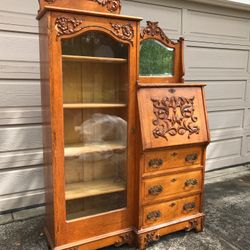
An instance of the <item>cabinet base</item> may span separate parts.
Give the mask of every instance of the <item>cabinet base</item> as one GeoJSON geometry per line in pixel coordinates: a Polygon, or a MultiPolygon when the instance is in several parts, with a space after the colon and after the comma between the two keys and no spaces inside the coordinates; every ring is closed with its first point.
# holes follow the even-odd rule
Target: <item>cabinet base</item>
{"type": "MultiPolygon", "coordinates": [[[[131,246],[136,246],[139,250],[143,250],[147,248],[151,244],[159,240],[161,236],[169,234],[178,231],[184,230],[189,231],[194,230],[197,232],[203,231],[204,223],[204,214],[200,214],[195,216],[187,218],[183,220],[173,222],[149,228],[144,229],[137,231],[132,229],[128,229],[110,234],[103,235],[93,238],[81,241],[76,242],[69,244],[55,247],[51,247],[52,250],[95,250],[107,246],[114,245],[118,247],[124,244],[127,244],[131,246]]],[[[48,235],[45,230],[48,239],[49,239],[48,235]]]]}

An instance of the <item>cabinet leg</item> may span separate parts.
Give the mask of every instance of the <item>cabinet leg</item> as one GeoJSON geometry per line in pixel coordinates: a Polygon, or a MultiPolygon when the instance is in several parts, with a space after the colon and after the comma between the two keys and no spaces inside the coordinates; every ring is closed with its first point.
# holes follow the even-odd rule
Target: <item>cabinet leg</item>
{"type": "Polygon", "coordinates": [[[157,231],[154,231],[147,233],[139,236],[137,241],[138,243],[138,249],[141,250],[145,250],[150,244],[159,240],[160,238],[160,236],[158,232],[157,231]]]}
{"type": "Polygon", "coordinates": [[[203,232],[204,228],[204,218],[200,218],[198,221],[197,225],[195,227],[195,231],[196,233],[203,232]]]}

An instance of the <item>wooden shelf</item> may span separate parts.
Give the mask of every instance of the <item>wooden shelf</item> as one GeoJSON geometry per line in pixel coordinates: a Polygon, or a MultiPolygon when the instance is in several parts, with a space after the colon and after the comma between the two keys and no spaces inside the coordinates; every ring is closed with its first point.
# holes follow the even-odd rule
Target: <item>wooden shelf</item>
{"type": "Polygon", "coordinates": [[[78,103],[74,104],[63,104],[63,108],[66,109],[80,109],[87,108],[91,109],[102,108],[122,108],[127,107],[127,104],[105,103],[78,103]]]}
{"type": "Polygon", "coordinates": [[[93,153],[104,152],[110,151],[117,152],[121,152],[126,150],[126,146],[119,144],[115,142],[105,142],[107,143],[99,144],[85,144],[85,145],[77,143],[78,144],[70,144],[65,146],[64,150],[64,154],[65,158],[77,158],[81,156],[81,155],[93,153]]]}
{"type": "Polygon", "coordinates": [[[120,181],[121,182],[117,182],[113,179],[101,179],[103,180],[98,180],[86,182],[82,182],[69,184],[66,184],[66,192],[65,197],[66,195],[66,200],[72,200],[76,199],[89,197],[118,192],[121,192],[125,190],[125,183],[120,181]]]}
{"type": "Polygon", "coordinates": [[[88,62],[111,63],[126,63],[127,61],[127,59],[122,58],[118,58],[100,57],[83,56],[67,55],[62,55],[63,62],[64,61],[82,62],[88,62]]]}

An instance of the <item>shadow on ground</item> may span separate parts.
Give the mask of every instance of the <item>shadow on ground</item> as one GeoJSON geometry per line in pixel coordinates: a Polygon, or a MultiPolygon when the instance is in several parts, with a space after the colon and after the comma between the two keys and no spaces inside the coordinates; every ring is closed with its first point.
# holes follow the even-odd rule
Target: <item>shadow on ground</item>
{"type": "MultiPolygon", "coordinates": [[[[204,232],[197,234],[193,232],[179,232],[161,238],[161,240],[148,248],[150,250],[209,250],[250,250],[250,174],[239,178],[228,181],[214,183],[206,185],[205,207],[206,219],[204,232]]],[[[42,231],[44,221],[44,217],[39,217],[27,220],[15,222],[0,226],[0,250],[48,250],[48,246],[42,231]]],[[[131,250],[134,248],[124,247],[116,248],[109,247],[102,250],[131,250]]]]}

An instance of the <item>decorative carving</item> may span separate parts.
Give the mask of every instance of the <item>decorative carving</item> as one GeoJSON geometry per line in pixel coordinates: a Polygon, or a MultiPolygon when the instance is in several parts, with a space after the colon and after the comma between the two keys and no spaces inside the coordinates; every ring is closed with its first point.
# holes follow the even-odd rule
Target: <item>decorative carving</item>
{"type": "Polygon", "coordinates": [[[190,231],[196,228],[197,228],[198,224],[198,220],[196,219],[191,220],[189,221],[189,225],[185,228],[185,231],[190,231]]]}
{"type": "Polygon", "coordinates": [[[160,238],[159,232],[158,234],[155,230],[154,232],[147,233],[144,237],[144,241],[145,247],[150,246],[148,245],[159,240],[160,238]]]}
{"type": "Polygon", "coordinates": [[[155,138],[159,138],[160,137],[164,138],[168,141],[167,134],[174,136],[178,134],[183,135],[188,132],[188,140],[192,134],[199,134],[200,128],[195,124],[198,119],[194,114],[194,101],[195,97],[188,98],[172,96],[173,97],[164,97],[163,99],[155,98],[150,98],[153,103],[153,111],[155,115],[156,119],[153,119],[153,125],[157,127],[152,131],[155,138]]]}
{"type": "Polygon", "coordinates": [[[158,37],[165,42],[169,44],[175,45],[175,43],[168,38],[165,34],[164,32],[158,25],[159,22],[157,22],[147,21],[147,26],[143,29],[142,30],[140,35],[142,39],[146,36],[145,35],[153,37],[158,37]]]}
{"type": "Polygon", "coordinates": [[[57,38],[64,35],[70,35],[80,31],[80,30],[84,28],[81,25],[83,21],[83,20],[78,19],[75,17],[67,17],[61,16],[56,18],[55,27],[58,33],[57,34],[57,38]]]}
{"type": "Polygon", "coordinates": [[[120,239],[116,241],[115,246],[118,247],[119,247],[125,244],[130,244],[128,245],[132,244],[133,240],[133,237],[131,233],[127,233],[119,236],[120,239]]]}
{"type": "Polygon", "coordinates": [[[104,7],[106,7],[109,12],[114,12],[119,11],[120,13],[121,8],[121,4],[120,0],[91,0],[94,1],[103,6],[104,7]]]}
{"type": "Polygon", "coordinates": [[[129,41],[133,46],[134,30],[131,24],[125,24],[123,25],[119,24],[115,24],[111,23],[111,26],[113,29],[112,33],[121,39],[124,40],[129,41]]]}

